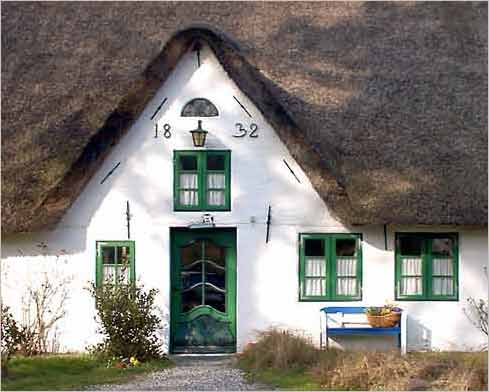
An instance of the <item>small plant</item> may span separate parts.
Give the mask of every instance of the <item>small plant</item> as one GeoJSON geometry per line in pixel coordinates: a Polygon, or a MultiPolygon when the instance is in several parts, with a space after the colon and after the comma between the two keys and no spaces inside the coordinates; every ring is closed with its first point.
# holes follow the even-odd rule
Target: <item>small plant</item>
{"type": "Polygon", "coordinates": [[[123,284],[117,285],[106,284],[96,287],[93,283],[89,290],[95,299],[97,318],[100,323],[100,332],[104,337],[103,342],[92,348],[91,351],[106,357],[126,358],[130,362],[128,358],[134,357],[133,363],[140,360],[148,360],[161,358],[160,344],[157,334],[161,321],[155,313],[155,297],[158,291],[154,289],[147,291],[133,283],[128,285],[123,284]]]}
{"type": "Polygon", "coordinates": [[[376,316],[384,316],[388,315],[392,313],[397,313],[402,312],[402,309],[392,304],[386,304],[386,305],[379,307],[370,307],[366,308],[365,312],[367,315],[376,316]]]}

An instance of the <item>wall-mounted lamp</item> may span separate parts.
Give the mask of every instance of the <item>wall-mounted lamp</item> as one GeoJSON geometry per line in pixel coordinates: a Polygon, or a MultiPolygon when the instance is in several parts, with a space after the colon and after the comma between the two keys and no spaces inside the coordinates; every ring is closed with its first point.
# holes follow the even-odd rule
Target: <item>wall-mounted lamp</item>
{"type": "Polygon", "coordinates": [[[202,122],[201,120],[198,120],[198,128],[194,130],[191,131],[193,143],[195,147],[203,147],[205,146],[206,136],[208,132],[204,130],[203,130],[201,126],[202,122]]]}

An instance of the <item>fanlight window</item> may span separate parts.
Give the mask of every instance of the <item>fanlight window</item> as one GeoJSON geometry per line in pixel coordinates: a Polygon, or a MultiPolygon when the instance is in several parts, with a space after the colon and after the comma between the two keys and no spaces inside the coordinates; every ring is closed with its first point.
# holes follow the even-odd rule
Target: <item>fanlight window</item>
{"type": "Polygon", "coordinates": [[[188,102],[183,108],[181,114],[182,117],[214,117],[219,115],[218,111],[216,107],[213,103],[208,100],[204,98],[195,98],[188,102]]]}

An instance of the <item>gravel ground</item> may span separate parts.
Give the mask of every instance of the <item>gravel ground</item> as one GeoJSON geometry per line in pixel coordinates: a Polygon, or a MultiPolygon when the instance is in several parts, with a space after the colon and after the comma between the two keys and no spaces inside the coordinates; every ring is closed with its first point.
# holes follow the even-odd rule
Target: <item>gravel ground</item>
{"type": "Polygon", "coordinates": [[[229,356],[212,356],[208,357],[196,356],[176,356],[171,358],[177,366],[141,376],[136,379],[125,384],[99,385],[88,388],[88,390],[103,390],[107,391],[114,390],[137,390],[186,391],[190,390],[203,391],[229,391],[252,390],[271,390],[266,386],[247,382],[242,371],[233,366],[234,358],[229,356]]]}

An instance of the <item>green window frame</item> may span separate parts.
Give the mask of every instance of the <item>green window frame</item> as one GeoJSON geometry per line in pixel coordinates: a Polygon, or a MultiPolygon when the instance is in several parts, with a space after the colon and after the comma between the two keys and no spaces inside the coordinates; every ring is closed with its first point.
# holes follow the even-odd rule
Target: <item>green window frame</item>
{"type": "Polygon", "coordinates": [[[458,301],[458,271],[459,267],[458,256],[458,233],[396,233],[395,262],[395,294],[396,300],[433,301],[458,301]]]}
{"type": "Polygon", "coordinates": [[[229,150],[209,150],[205,151],[183,150],[178,151],[174,151],[174,211],[230,211],[231,199],[230,193],[231,185],[231,155],[229,150]]]}
{"type": "Polygon", "coordinates": [[[115,284],[115,285],[131,283],[135,281],[135,241],[96,241],[96,285],[100,286],[103,284],[115,284]]]}
{"type": "Polygon", "coordinates": [[[362,235],[354,233],[328,234],[318,234],[300,233],[299,238],[299,301],[357,301],[362,299],[362,235]]]}

